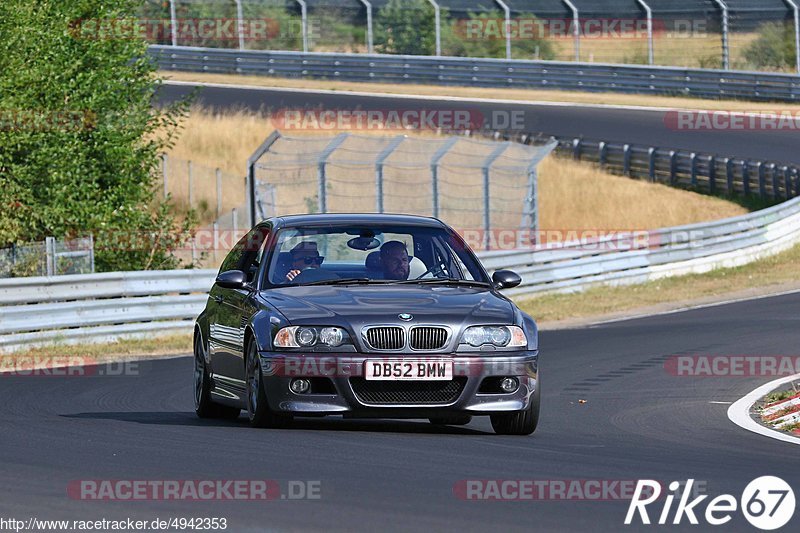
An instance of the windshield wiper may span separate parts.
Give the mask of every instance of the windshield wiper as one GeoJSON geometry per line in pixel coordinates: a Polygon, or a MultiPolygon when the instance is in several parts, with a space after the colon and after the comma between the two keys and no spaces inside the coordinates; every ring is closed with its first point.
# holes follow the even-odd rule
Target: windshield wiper
{"type": "Polygon", "coordinates": [[[394,284],[452,284],[469,286],[490,287],[489,283],[473,280],[469,280],[454,278],[426,278],[424,279],[414,279],[395,281],[394,284]]]}
{"type": "Polygon", "coordinates": [[[327,285],[352,284],[356,284],[385,283],[381,280],[376,280],[369,278],[340,278],[336,279],[321,280],[305,283],[298,284],[298,286],[327,285]]]}

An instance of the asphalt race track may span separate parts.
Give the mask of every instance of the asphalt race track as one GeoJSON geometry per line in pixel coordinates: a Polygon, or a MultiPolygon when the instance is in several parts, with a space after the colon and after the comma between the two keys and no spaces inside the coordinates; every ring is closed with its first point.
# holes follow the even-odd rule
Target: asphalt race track
{"type": "MultiPolygon", "coordinates": [[[[664,369],[670,355],[795,354],[800,341],[800,295],[793,294],[579,329],[542,333],[543,411],[539,429],[533,437],[500,437],[492,434],[488,420],[476,419],[469,427],[437,429],[424,421],[305,420],[286,430],[252,430],[241,416],[236,422],[200,421],[192,412],[192,359],[184,358],[142,363],[138,377],[60,377],[0,376],[1,471],[7,483],[0,490],[0,516],[89,519],[112,518],[227,517],[231,531],[339,530],[582,531],[615,531],[621,528],[628,504],[623,501],[463,501],[454,495],[453,486],[466,479],[611,480],[701,480],[711,497],[728,492],[738,498],[748,481],[763,475],[777,475],[791,482],[800,479],[800,466],[792,446],[744,431],[726,419],[727,405],[772,377],[677,377],[664,369]],[[275,479],[286,485],[290,479],[321,481],[320,500],[253,502],[77,501],[66,496],[69,481],[87,479],[275,479]]],[[[754,531],[739,512],[719,531],[754,531]]],[[[684,529],[708,531],[709,525],[689,527],[684,518],[684,529]]],[[[797,531],[797,515],[785,528],[797,531]]],[[[660,506],[650,514],[657,520],[660,506]]]]}
{"type": "MultiPolygon", "coordinates": [[[[476,103],[355,95],[343,93],[331,94],[273,89],[255,89],[228,87],[203,87],[198,95],[198,103],[216,109],[242,108],[252,110],[298,108],[388,110],[392,109],[457,110],[477,111],[490,121],[494,112],[523,111],[523,131],[568,137],[579,137],[610,142],[643,144],[666,148],[690,150],[727,157],[760,159],[777,163],[800,163],[800,153],[797,149],[797,131],[791,129],[752,131],[687,131],[668,128],[664,111],[600,108],[576,104],[562,105],[524,105],[504,103],[476,103]]],[[[192,92],[192,86],[167,84],[161,87],[161,102],[173,101],[192,92]]],[[[775,104],[775,112],[781,111],[781,104],[775,104]]],[[[703,100],[697,100],[697,107],[702,108],[703,100]]]]}

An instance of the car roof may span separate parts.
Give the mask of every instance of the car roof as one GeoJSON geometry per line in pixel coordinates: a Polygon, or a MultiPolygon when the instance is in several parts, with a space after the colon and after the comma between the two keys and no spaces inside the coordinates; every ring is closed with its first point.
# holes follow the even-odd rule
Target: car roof
{"type": "Polygon", "coordinates": [[[272,219],[276,227],[290,227],[324,225],[371,224],[379,224],[402,225],[443,228],[445,224],[436,218],[412,215],[398,214],[354,213],[331,213],[327,214],[305,214],[282,216],[272,219]]]}

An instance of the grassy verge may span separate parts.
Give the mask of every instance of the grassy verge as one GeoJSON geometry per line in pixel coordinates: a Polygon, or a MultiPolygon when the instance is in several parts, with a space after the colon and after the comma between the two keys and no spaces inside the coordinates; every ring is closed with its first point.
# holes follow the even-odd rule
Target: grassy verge
{"type": "Polygon", "coordinates": [[[675,277],[641,284],[616,287],[598,287],[580,293],[568,294],[549,294],[527,299],[519,299],[518,304],[540,322],[549,322],[570,319],[605,316],[611,314],[665,304],[681,304],[695,300],[723,295],[756,288],[765,292],[788,283],[797,282],[797,266],[800,262],[800,244],[782,253],[743,266],[715,270],[708,273],[675,277]]]}
{"type": "Polygon", "coordinates": [[[696,109],[753,112],[763,111],[768,112],[800,112],[800,104],[751,102],[732,100],[708,100],[679,96],[660,96],[530,89],[479,88],[404,84],[365,83],[322,80],[292,79],[272,77],[161,71],[160,75],[169,80],[257,86],[275,88],[287,88],[340,91],[345,92],[366,92],[388,94],[408,94],[424,96],[447,96],[467,98],[502,99],[535,102],[565,102],[569,103],[661,107],[675,109],[696,109]]]}
{"type": "Polygon", "coordinates": [[[30,360],[49,358],[70,358],[102,361],[153,356],[165,356],[192,353],[192,334],[187,334],[176,334],[136,339],[123,339],[109,343],[87,344],[58,344],[26,349],[12,354],[0,354],[0,359],[7,358],[30,360]]]}

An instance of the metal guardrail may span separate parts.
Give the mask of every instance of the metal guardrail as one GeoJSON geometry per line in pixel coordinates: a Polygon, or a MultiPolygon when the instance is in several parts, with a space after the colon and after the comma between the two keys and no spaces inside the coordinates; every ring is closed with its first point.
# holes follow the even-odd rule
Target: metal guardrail
{"type": "MultiPolygon", "coordinates": [[[[708,271],[715,268],[739,265],[786,249],[800,241],[800,197],[754,213],[722,220],[634,234],[619,234],[588,241],[538,245],[532,248],[480,253],[481,259],[489,271],[504,268],[514,269],[523,277],[520,287],[507,291],[509,295],[526,295],[550,291],[579,291],[595,285],[637,283],[669,276],[708,271]]],[[[0,280],[0,352],[41,343],[86,341],[170,331],[191,331],[193,319],[202,309],[215,275],[212,269],[115,273],[0,280]]]]}
{"type": "MultiPolygon", "coordinates": [[[[559,138],[556,150],[557,154],[599,164],[603,168],[628,177],[637,178],[713,195],[738,196],[756,196],[766,201],[783,201],[800,196],[800,167],[759,160],[725,157],[712,154],[643,145],[616,143],[578,138],[559,138]]],[[[530,136],[521,138],[523,142],[543,142],[546,138],[530,136]]],[[[494,138],[511,138],[497,133],[494,138]]]]}
{"type": "Polygon", "coordinates": [[[367,82],[406,83],[484,87],[535,88],[603,92],[634,93],[791,102],[800,100],[800,76],[775,73],[609,64],[476,58],[330,53],[310,53],[283,51],[257,51],[151,45],[148,51],[162,69],[197,72],[243,74],[297,78],[312,78],[367,82]]]}

